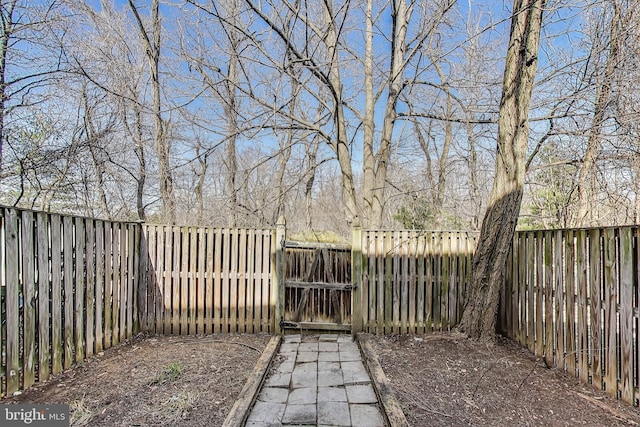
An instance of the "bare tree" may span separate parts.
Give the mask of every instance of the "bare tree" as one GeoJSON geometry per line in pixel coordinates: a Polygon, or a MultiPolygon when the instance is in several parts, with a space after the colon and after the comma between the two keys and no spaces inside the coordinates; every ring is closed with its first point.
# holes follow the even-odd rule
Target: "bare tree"
{"type": "Polygon", "coordinates": [[[526,156],[529,134],[529,109],[538,59],[538,51],[545,0],[514,0],[509,45],[506,58],[503,88],[500,106],[496,162],[496,174],[472,266],[472,278],[459,328],[471,338],[494,340],[499,297],[508,252],[511,245],[520,210],[526,169],[526,156]]]}

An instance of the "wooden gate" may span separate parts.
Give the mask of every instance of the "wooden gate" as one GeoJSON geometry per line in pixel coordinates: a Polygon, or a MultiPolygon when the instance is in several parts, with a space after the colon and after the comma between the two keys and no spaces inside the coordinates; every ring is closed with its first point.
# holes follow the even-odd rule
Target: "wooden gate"
{"type": "Polygon", "coordinates": [[[352,288],[351,279],[351,248],[347,245],[316,243],[305,243],[286,241],[285,246],[286,265],[285,270],[285,291],[284,318],[281,322],[281,328],[297,328],[317,330],[351,331],[352,288]]]}

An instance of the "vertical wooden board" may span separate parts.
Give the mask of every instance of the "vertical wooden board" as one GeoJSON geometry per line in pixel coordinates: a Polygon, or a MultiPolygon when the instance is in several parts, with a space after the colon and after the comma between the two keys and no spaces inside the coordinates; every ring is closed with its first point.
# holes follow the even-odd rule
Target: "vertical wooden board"
{"type": "Polygon", "coordinates": [[[201,227],[197,229],[198,245],[198,252],[197,271],[195,272],[197,280],[197,311],[196,315],[197,319],[197,328],[196,333],[201,334],[206,333],[206,282],[206,275],[207,271],[206,260],[206,240],[207,236],[206,229],[201,227]]]}
{"type": "Polygon", "coordinates": [[[20,389],[20,326],[19,321],[20,273],[20,260],[21,248],[19,238],[19,221],[18,212],[14,209],[8,207],[5,211],[5,276],[6,280],[5,289],[5,311],[3,319],[6,323],[5,335],[6,355],[6,394],[10,395],[20,389]]]}
{"type": "Polygon", "coordinates": [[[535,262],[537,267],[536,271],[535,317],[535,354],[539,357],[544,357],[544,332],[546,319],[543,314],[543,309],[545,301],[544,258],[544,236],[543,232],[539,231],[535,233],[535,251],[536,255],[535,262]]]}
{"type": "Polygon", "coordinates": [[[76,218],[75,223],[75,253],[74,290],[75,302],[74,317],[75,323],[74,334],[75,356],[75,362],[80,362],[84,360],[85,356],[85,332],[84,328],[85,318],[85,311],[84,306],[86,290],[85,262],[86,248],[85,220],[81,218],[76,218]]]}
{"type": "Polygon", "coordinates": [[[458,232],[450,233],[450,239],[449,273],[448,275],[449,289],[448,330],[457,324],[458,312],[458,293],[459,261],[460,254],[459,245],[460,238],[458,232]]]}
{"type": "Polygon", "coordinates": [[[565,289],[566,311],[566,336],[565,340],[566,350],[566,359],[567,371],[571,377],[576,377],[576,337],[575,332],[576,326],[575,313],[576,315],[575,305],[576,301],[575,294],[576,293],[575,282],[576,251],[575,246],[575,235],[573,230],[567,230],[565,238],[565,281],[566,285],[565,289]]]}
{"type": "Polygon", "coordinates": [[[162,226],[157,226],[149,230],[150,236],[154,236],[152,241],[150,240],[149,248],[153,248],[154,255],[151,259],[151,264],[149,267],[149,273],[150,277],[155,277],[153,280],[154,294],[153,311],[155,314],[154,319],[149,321],[155,322],[155,333],[161,334],[165,332],[166,312],[165,304],[167,299],[166,292],[167,292],[166,283],[168,279],[165,273],[166,267],[166,253],[165,234],[166,227],[162,226]]]}
{"type": "Polygon", "coordinates": [[[434,237],[433,233],[428,233],[425,240],[425,317],[427,332],[432,332],[434,329],[434,277],[433,273],[434,253],[434,237]]]}
{"type": "Polygon", "coordinates": [[[246,291],[247,287],[246,264],[247,252],[247,229],[241,229],[237,230],[238,236],[238,244],[237,249],[238,259],[237,282],[237,304],[238,326],[237,331],[241,333],[246,333],[246,326],[247,306],[246,299],[247,295],[246,291]]]}
{"type": "Polygon", "coordinates": [[[392,291],[391,299],[392,305],[392,328],[393,333],[399,333],[400,321],[400,298],[401,276],[401,266],[400,262],[401,258],[401,238],[398,231],[393,232],[391,249],[392,253],[392,283],[391,281],[392,291]]]}
{"type": "MultiPolygon", "coordinates": [[[[231,282],[230,271],[230,256],[233,249],[231,245],[231,236],[229,228],[222,230],[222,244],[219,256],[221,261],[220,269],[221,279],[221,331],[226,333],[231,332],[230,321],[230,314],[232,309],[231,305],[230,280],[231,282]]],[[[280,321],[276,318],[276,322],[280,321]]]]}
{"type": "Polygon", "coordinates": [[[120,332],[121,326],[120,321],[121,291],[123,285],[121,278],[121,270],[127,265],[122,263],[121,229],[123,225],[119,223],[112,223],[113,236],[112,237],[112,262],[113,268],[112,291],[112,305],[111,309],[112,317],[112,345],[117,345],[120,341],[120,332]]]}
{"type": "Polygon", "coordinates": [[[604,230],[604,275],[603,279],[604,297],[604,339],[605,347],[603,363],[604,371],[604,383],[605,391],[612,396],[617,397],[618,362],[617,361],[617,320],[618,274],[616,262],[616,237],[614,229],[608,228],[604,230]]]}
{"type": "Polygon", "coordinates": [[[50,292],[51,288],[50,277],[51,272],[49,260],[50,256],[49,219],[47,214],[41,212],[37,214],[37,235],[38,267],[38,347],[39,351],[38,370],[38,381],[42,382],[48,380],[50,373],[51,354],[50,327],[51,316],[50,313],[50,292]]]}
{"type": "Polygon", "coordinates": [[[375,333],[376,326],[376,306],[377,308],[376,293],[377,284],[376,275],[376,267],[377,263],[376,256],[376,235],[371,232],[363,232],[363,235],[366,235],[366,281],[362,286],[366,286],[366,298],[363,292],[363,313],[367,313],[365,315],[364,331],[368,333],[375,333]],[[365,310],[365,305],[367,306],[365,310]]]}
{"type": "Polygon", "coordinates": [[[104,285],[103,290],[104,312],[104,327],[103,329],[104,349],[110,348],[112,344],[112,301],[113,281],[114,277],[113,272],[113,264],[114,260],[113,247],[113,236],[114,232],[112,222],[103,222],[104,230],[104,285]]]}
{"type": "Polygon", "coordinates": [[[229,299],[230,313],[229,320],[231,331],[234,333],[239,332],[238,323],[238,306],[239,300],[238,293],[239,279],[238,275],[239,239],[239,229],[230,229],[231,235],[229,274],[230,295],[229,299]]]}
{"type": "Polygon", "coordinates": [[[74,229],[72,217],[63,216],[63,247],[64,253],[63,264],[64,300],[63,299],[64,308],[64,339],[64,359],[63,365],[66,370],[72,365],[74,358],[74,297],[73,293],[74,287],[74,280],[73,276],[74,264],[74,229]]]}
{"type": "Polygon", "coordinates": [[[134,328],[137,329],[137,311],[138,301],[136,292],[139,275],[138,269],[139,263],[139,238],[137,235],[138,225],[132,223],[127,226],[127,287],[126,326],[126,337],[127,339],[133,336],[134,328]],[[136,323],[134,326],[134,318],[136,323]]]}
{"type": "MultiPolygon", "coordinates": [[[[361,249],[362,269],[362,276],[360,281],[361,291],[360,309],[362,320],[362,331],[366,333],[369,332],[369,325],[370,319],[369,315],[370,301],[369,297],[370,277],[370,258],[371,244],[370,235],[365,230],[361,230],[360,235],[361,240],[360,245],[361,249]]],[[[354,243],[352,241],[352,249],[354,243]]]]}
{"type": "Polygon", "coordinates": [[[256,231],[253,229],[248,230],[246,256],[246,265],[245,269],[247,273],[246,282],[246,310],[246,333],[257,333],[257,325],[255,321],[256,317],[255,315],[257,306],[255,304],[254,297],[256,290],[255,258],[256,254],[256,231]]]}
{"type": "Polygon", "coordinates": [[[269,331],[269,310],[271,306],[269,287],[269,279],[270,275],[269,266],[269,250],[272,230],[261,230],[256,246],[256,266],[258,278],[256,284],[255,300],[256,314],[259,324],[259,331],[264,333],[269,331]]]}
{"type": "Polygon", "coordinates": [[[251,255],[249,271],[251,275],[250,279],[252,290],[252,297],[251,301],[252,307],[252,332],[257,333],[262,332],[261,309],[263,304],[261,300],[262,296],[263,283],[262,258],[262,254],[263,242],[266,236],[265,234],[265,230],[255,230],[251,239],[253,246],[253,250],[251,255]]]}
{"type": "Polygon", "coordinates": [[[510,318],[510,336],[514,341],[519,342],[520,330],[519,308],[520,268],[520,263],[523,261],[520,252],[520,233],[514,233],[514,241],[512,247],[512,275],[511,296],[510,294],[511,301],[510,305],[511,309],[510,318]]]}
{"type": "MultiPolygon", "coordinates": [[[[224,285],[222,273],[223,268],[222,264],[223,244],[223,235],[221,229],[215,229],[215,236],[214,259],[214,329],[216,333],[223,331],[223,322],[226,322],[226,317],[224,316],[226,312],[223,293],[223,289],[224,285]]],[[[277,318],[276,322],[280,320],[277,318]]]]}
{"type": "Polygon", "coordinates": [[[589,379],[589,335],[587,319],[587,293],[588,279],[587,275],[588,267],[587,233],[586,230],[576,230],[576,290],[577,298],[576,307],[577,311],[576,316],[577,320],[576,329],[576,342],[577,346],[576,350],[578,375],[580,379],[583,383],[588,383],[589,379]]]}
{"type": "Polygon", "coordinates": [[[62,298],[62,256],[61,219],[60,215],[54,214],[51,217],[51,316],[51,333],[52,355],[52,374],[54,375],[62,371],[63,348],[62,339],[62,309],[63,305],[62,298]]]}
{"type": "Polygon", "coordinates": [[[172,334],[172,292],[174,272],[173,261],[173,252],[174,248],[173,233],[173,228],[170,226],[160,226],[158,236],[158,263],[156,267],[159,278],[159,285],[162,295],[157,302],[162,321],[161,325],[157,325],[158,330],[163,334],[168,335],[172,334]]]}
{"type": "MultiPolygon", "coordinates": [[[[5,208],[0,205],[0,262],[3,266],[3,270],[0,274],[0,293],[4,294],[6,287],[6,277],[4,273],[6,270],[6,259],[5,255],[6,251],[6,231],[4,217],[5,219],[5,208]]],[[[6,361],[1,359],[0,360],[0,396],[6,395],[6,361]]],[[[0,325],[4,322],[5,305],[0,297],[0,325]]],[[[1,327],[0,330],[0,352],[4,351],[5,333],[1,327]]]]}
{"type": "Polygon", "coordinates": [[[383,251],[385,259],[384,276],[384,313],[383,317],[384,321],[384,329],[383,333],[387,334],[392,332],[393,320],[393,269],[394,249],[393,232],[387,232],[385,238],[385,246],[383,251]]]}
{"type": "Polygon", "coordinates": [[[589,231],[589,259],[590,279],[589,283],[590,289],[590,327],[592,351],[591,360],[591,370],[592,384],[601,391],[603,389],[602,366],[603,354],[602,329],[603,325],[602,310],[602,300],[603,296],[602,289],[602,268],[604,259],[602,251],[601,236],[601,230],[597,229],[593,229],[589,231]]]}
{"type": "Polygon", "coordinates": [[[36,264],[34,238],[34,216],[32,211],[21,211],[21,229],[22,243],[21,247],[22,257],[22,272],[23,316],[23,377],[22,388],[26,389],[35,383],[35,368],[37,360],[36,353],[36,342],[37,338],[36,331],[36,297],[35,268],[36,264]]]}
{"type": "Polygon", "coordinates": [[[275,311],[276,300],[271,288],[276,288],[276,283],[272,283],[271,266],[271,259],[276,257],[272,256],[271,248],[275,247],[276,235],[276,230],[265,231],[265,239],[263,245],[263,292],[262,303],[264,308],[262,314],[264,324],[269,325],[272,331],[276,331],[275,322],[280,320],[274,315],[275,311]]]}
{"type": "Polygon", "coordinates": [[[205,292],[205,333],[210,334],[214,332],[214,318],[215,304],[217,301],[214,294],[214,277],[215,273],[213,265],[214,235],[214,230],[210,228],[205,228],[204,231],[206,239],[206,250],[204,255],[206,264],[205,271],[206,272],[205,276],[206,280],[204,294],[205,292]]]}
{"type": "Polygon", "coordinates": [[[86,228],[86,290],[85,297],[86,317],[84,329],[85,329],[85,340],[86,344],[85,351],[87,359],[94,354],[95,334],[95,291],[96,279],[95,274],[97,261],[96,260],[95,249],[96,233],[94,220],[87,220],[85,224],[86,228]]]}
{"type": "Polygon", "coordinates": [[[417,252],[418,234],[414,232],[410,235],[409,248],[409,293],[408,297],[409,305],[409,310],[408,314],[409,318],[409,332],[413,334],[416,333],[417,310],[417,252]]]}
{"type": "Polygon", "coordinates": [[[416,322],[421,333],[426,333],[425,316],[426,307],[425,306],[425,259],[426,241],[424,233],[420,233],[417,240],[416,253],[416,267],[417,271],[416,296],[416,311],[417,317],[416,322]]]}
{"type": "Polygon", "coordinates": [[[407,231],[403,231],[400,235],[401,256],[402,271],[400,295],[400,321],[401,327],[400,331],[404,334],[408,333],[408,310],[410,301],[409,298],[409,284],[410,280],[409,263],[410,252],[409,249],[410,238],[407,231]]]}
{"type": "Polygon", "coordinates": [[[142,331],[146,331],[146,325],[141,326],[141,320],[140,309],[145,308],[146,302],[146,290],[147,286],[146,273],[146,243],[143,248],[144,239],[142,226],[139,224],[131,224],[130,229],[132,236],[130,239],[130,248],[132,255],[129,265],[133,264],[133,272],[129,280],[131,285],[129,291],[131,301],[130,314],[131,312],[130,331],[128,329],[129,337],[142,331]]]}
{"type": "Polygon", "coordinates": [[[564,233],[559,230],[555,232],[554,243],[555,286],[555,310],[556,328],[555,333],[556,351],[554,356],[555,366],[565,370],[565,326],[566,322],[565,315],[565,301],[564,297],[565,291],[564,284],[564,277],[565,273],[564,264],[564,233]]]}
{"type": "Polygon", "coordinates": [[[156,308],[157,298],[162,296],[156,271],[157,261],[157,227],[146,225],[142,225],[141,234],[143,241],[141,245],[141,257],[144,257],[144,261],[141,261],[141,269],[144,269],[143,273],[145,282],[142,286],[147,290],[142,298],[145,298],[144,309],[141,313],[141,327],[145,332],[156,333],[156,318],[158,315],[156,308]]]}
{"type": "Polygon", "coordinates": [[[442,330],[441,304],[442,294],[442,276],[441,272],[443,247],[442,244],[442,233],[439,232],[434,234],[432,258],[433,266],[433,315],[434,329],[438,330],[442,330]]]}
{"type": "Polygon", "coordinates": [[[555,328],[554,315],[554,309],[555,305],[554,298],[554,272],[555,270],[553,262],[554,258],[553,256],[554,238],[555,234],[551,231],[544,231],[544,266],[545,272],[544,276],[545,286],[545,302],[544,311],[545,327],[544,356],[547,364],[552,365],[555,346],[554,341],[554,332],[555,328]]]}
{"type": "Polygon", "coordinates": [[[535,236],[533,232],[528,232],[525,234],[526,238],[527,269],[526,290],[526,315],[525,320],[527,327],[527,347],[530,353],[534,353],[535,351],[535,295],[538,285],[537,286],[535,271],[536,273],[535,236]]]}
{"type": "Polygon", "coordinates": [[[633,288],[634,284],[633,259],[633,231],[629,226],[619,229],[620,242],[619,249],[619,261],[620,265],[619,274],[619,302],[620,310],[619,314],[620,346],[620,371],[621,399],[632,405],[634,404],[634,367],[632,363],[633,357],[633,288]]]}
{"type": "Polygon", "coordinates": [[[197,237],[198,239],[197,229],[194,227],[189,227],[189,242],[188,261],[189,265],[188,270],[188,293],[189,297],[188,308],[188,335],[196,335],[197,294],[197,256],[198,244],[197,237]]]}
{"type": "Polygon", "coordinates": [[[180,322],[179,333],[181,335],[188,335],[189,311],[190,307],[189,292],[189,261],[190,229],[186,227],[181,227],[180,230],[181,239],[180,264],[180,276],[179,274],[180,283],[179,294],[180,292],[179,313],[180,322]]]}
{"type": "Polygon", "coordinates": [[[170,269],[167,269],[167,272],[171,272],[172,282],[172,290],[169,294],[172,299],[171,307],[172,307],[170,316],[171,324],[171,334],[178,335],[180,334],[180,326],[182,322],[183,313],[182,306],[183,300],[186,296],[182,292],[181,282],[183,266],[181,262],[182,247],[184,244],[184,236],[182,236],[180,227],[174,226],[172,229],[172,239],[173,254],[172,265],[170,269]]]}
{"type": "Polygon", "coordinates": [[[98,353],[104,349],[104,324],[105,290],[105,260],[104,239],[105,235],[104,230],[104,223],[100,220],[96,220],[95,228],[96,244],[95,248],[96,272],[95,291],[94,295],[95,299],[95,352],[98,353]]]}
{"type": "Polygon", "coordinates": [[[385,265],[386,261],[385,250],[385,244],[386,238],[383,232],[377,232],[376,249],[376,261],[377,265],[376,288],[377,286],[376,295],[377,306],[376,319],[377,328],[376,332],[383,335],[385,326],[385,309],[384,305],[385,297],[385,265]]]}
{"type": "Polygon", "coordinates": [[[518,310],[518,341],[522,347],[527,347],[527,324],[526,319],[527,313],[527,309],[526,305],[527,301],[527,266],[528,262],[526,240],[526,233],[519,232],[518,255],[518,298],[517,302],[518,310]]]}
{"type": "Polygon", "coordinates": [[[448,232],[442,232],[441,243],[442,241],[441,270],[441,281],[442,285],[441,290],[441,306],[442,330],[448,330],[451,323],[450,313],[451,300],[450,302],[451,290],[451,282],[452,260],[453,256],[452,249],[452,233],[448,232]]]}

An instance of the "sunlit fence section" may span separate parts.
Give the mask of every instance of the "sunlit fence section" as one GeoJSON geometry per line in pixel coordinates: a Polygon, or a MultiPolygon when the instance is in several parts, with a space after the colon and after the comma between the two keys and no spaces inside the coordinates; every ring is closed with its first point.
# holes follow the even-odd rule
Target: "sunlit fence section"
{"type": "Polygon", "coordinates": [[[517,233],[514,240],[512,255],[509,261],[499,315],[499,327],[502,332],[551,364],[561,368],[571,375],[630,403],[637,402],[640,381],[638,328],[640,291],[638,284],[639,253],[638,249],[639,227],[617,227],[613,228],[523,232],[517,233]]]}
{"type": "Polygon", "coordinates": [[[372,333],[422,333],[434,331],[448,330],[458,322],[462,313],[464,293],[471,277],[471,261],[477,238],[477,233],[416,231],[362,231],[362,273],[361,306],[363,330],[372,333]]]}
{"type": "Polygon", "coordinates": [[[80,361],[129,338],[138,331],[137,295],[140,237],[139,224],[102,221],[93,219],[0,207],[0,257],[2,264],[0,279],[1,361],[0,388],[3,395],[27,388],[38,381],[43,381],[80,361]]]}
{"type": "Polygon", "coordinates": [[[201,334],[218,332],[253,333],[274,331],[275,290],[272,279],[275,245],[275,230],[231,229],[153,225],[144,225],[143,266],[144,276],[141,293],[147,297],[140,300],[141,319],[147,331],[163,334],[201,334]]]}

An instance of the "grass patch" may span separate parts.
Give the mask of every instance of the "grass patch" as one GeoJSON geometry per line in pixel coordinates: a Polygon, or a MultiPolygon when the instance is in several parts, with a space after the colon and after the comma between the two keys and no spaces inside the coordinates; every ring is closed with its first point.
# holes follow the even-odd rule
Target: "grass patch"
{"type": "Polygon", "coordinates": [[[157,373],[148,383],[150,385],[154,385],[166,383],[174,380],[180,377],[184,369],[184,364],[181,362],[173,362],[164,366],[162,370],[157,373]]]}
{"type": "Polygon", "coordinates": [[[163,418],[168,419],[174,422],[181,419],[185,419],[188,415],[189,411],[194,408],[199,399],[199,395],[197,392],[183,391],[181,393],[175,394],[166,402],[162,406],[157,415],[161,415],[163,418]]]}
{"type": "Polygon", "coordinates": [[[70,426],[83,426],[87,424],[93,415],[93,411],[88,407],[84,401],[84,397],[83,399],[71,401],[69,404],[70,414],[70,426]]]}

